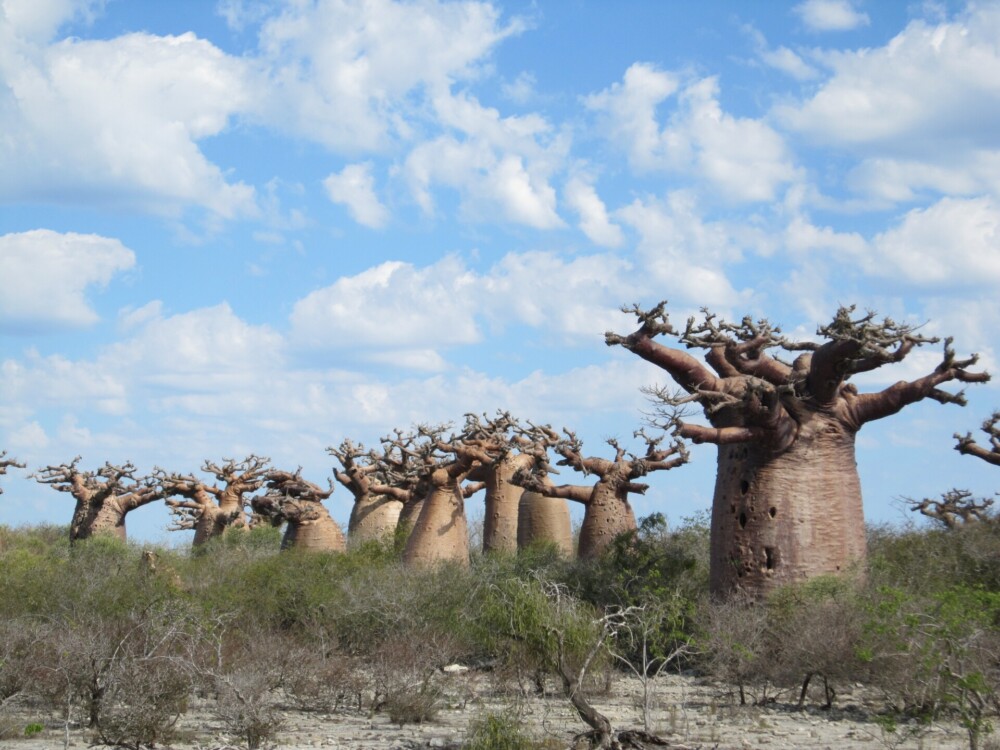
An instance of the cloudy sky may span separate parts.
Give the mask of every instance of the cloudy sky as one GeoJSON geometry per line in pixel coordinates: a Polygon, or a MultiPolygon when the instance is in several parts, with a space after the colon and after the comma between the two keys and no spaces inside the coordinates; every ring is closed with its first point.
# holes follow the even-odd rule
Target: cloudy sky
{"type": "MultiPolygon", "coordinates": [[[[82,456],[86,469],[110,460],[191,473],[206,459],[262,454],[323,484],[332,470],[325,448],[348,437],[370,443],[394,428],[502,409],[578,432],[591,455],[604,455],[608,436],[629,441],[647,407],[639,386],[666,382],[657,369],[603,343],[604,330],[631,330],[621,304],[667,300],[677,323],[704,305],[726,317],[763,316],[806,338],[846,303],[925,326],[927,335],[953,335],[960,355],[975,352],[996,373],[1000,332],[1000,3],[827,0],[701,3],[575,0],[460,2],[368,0],[175,0],[0,0],[0,447],[35,468],[82,456]]],[[[968,408],[922,403],[860,432],[858,458],[869,519],[898,520],[897,498],[930,496],[957,485],[990,495],[999,485],[996,469],[953,451],[952,433],[974,430],[1000,403],[997,384],[970,388],[968,408]]],[[[689,466],[656,477],[636,512],[664,511],[673,521],[709,506],[716,449],[699,445],[689,466]]],[[[4,480],[0,523],[68,522],[73,500],[12,471],[4,480]]],[[[859,383],[870,390],[932,370],[940,349],[932,347],[859,383]]],[[[157,506],[129,516],[132,536],[163,540],[169,516],[157,506]]],[[[328,502],[336,518],[347,519],[350,495],[340,488],[328,502]]]]}

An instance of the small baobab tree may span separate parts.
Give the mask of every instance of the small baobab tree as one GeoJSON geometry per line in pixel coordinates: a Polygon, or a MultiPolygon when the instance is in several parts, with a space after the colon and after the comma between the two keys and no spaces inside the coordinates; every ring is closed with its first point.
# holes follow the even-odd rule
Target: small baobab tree
{"type": "Polygon", "coordinates": [[[565,437],[553,445],[553,450],[562,457],[557,465],[569,466],[586,475],[594,475],[599,478],[594,485],[555,485],[547,475],[547,467],[541,467],[542,471],[519,473],[514,480],[526,489],[550,497],[563,498],[584,504],[585,510],[580,534],[578,556],[585,559],[598,557],[618,535],[636,529],[635,515],[628,500],[629,493],[644,494],[649,485],[635,481],[655,471],[663,471],[678,467],[688,461],[688,453],[683,443],[676,439],[668,448],[662,448],[661,444],[666,435],[651,437],[641,430],[635,432],[635,437],[640,437],[646,442],[646,453],[639,455],[629,453],[614,438],[607,441],[616,453],[613,459],[582,456],[582,442],[573,433],[564,429],[565,437]]]}
{"type": "Polygon", "coordinates": [[[974,456],[991,464],[1000,466],[1000,410],[993,412],[990,418],[984,421],[980,429],[988,436],[989,448],[977,444],[970,432],[963,436],[956,433],[954,436],[957,441],[955,449],[963,454],[974,456]]]}
{"type": "Polygon", "coordinates": [[[211,484],[198,478],[192,474],[184,475],[157,470],[157,476],[166,498],[165,502],[175,519],[171,530],[195,530],[193,546],[198,547],[232,529],[245,530],[249,528],[249,518],[246,511],[247,496],[263,486],[269,458],[251,455],[241,461],[226,458],[221,465],[208,461],[203,464],[202,471],[214,476],[218,484],[211,484]]]}
{"type": "Polygon", "coordinates": [[[272,469],[266,475],[266,494],[251,498],[251,506],[255,514],[266,519],[273,525],[287,524],[281,547],[285,549],[298,549],[341,552],[345,550],[345,541],[341,529],[322,502],[333,493],[333,484],[326,490],[313,483],[302,478],[300,469],[293,473],[272,469]]]}
{"type": "Polygon", "coordinates": [[[164,494],[155,477],[136,476],[136,466],[128,463],[119,466],[108,463],[96,471],[81,471],[78,467],[81,457],[77,456],[71,463],[54,466],[47,466],[32,475],[40,483],[49,485],[58,491],[70,493],[76,502],[70,528],[70,543],[100,534],[109,534],[124,540],[126,536],[125,518],[127,514],[137,508],[161,499],[164,494]]]}
{"type": "Polygon", "coordinates": [[[910,509],[936,521],[945,528],[954,529],[969,523],[988,521],[993,517],[990,510],[993,505],[993,499],[976,499],[969,490],[952,489],[942,494],[940,499],[909,500],[910,509]]]}
{"type": "Polygon", "coordinates": [[[348,542],[352,545],[358,545],[368,541],[382,541],[394,535],[404,501],[394,495],[377,492],[372,489],[388,486],[386,473],[378,455],[365,449],[364,444],[356,444],[348,438],[338,446],[326,450],[339,461],[341,468],[335,470],[334,477],[353,494],[354,500],[348,528],[348,542]]]}
{"type": "Polygon", "coordinates": [[[844,570],[865,557],[865,537],[860,485],[855,458],[855,435],[864,424],[892,415],[909,405],[926,399],[964,405],[964,395],[939,388],[946,382],[979,383],[989,379],[988,373],[971,371],[978,358],[957,359],[950,339],[945,339],[943,359],[931,373],[911,381],[900,381],[881,391],[860,394],[849,378],[903,360],[914,348],[940,340],[917,335],[915,327],[885,319],[878,321],[874,312],[856,316],[853,307],[841,307],[830,324],[818,328],[819,342],[787,340],[767,320],[726,323],[704,309],[700,322],[691,317],[682,331],[673,327],[662,303],[647,311],[636,305],[622,310],[636,316],[640,327],[628,335],[606,333],[606,344],[621,346],[666,371],[682,390],[649,389],[670,415],[684,403],[698,403],[710,424],[680,423],[679,435],[694,442],[718,445],[718,466],[712,514],[710,587],[718,595],[741,588],[753,593],[783,582],[844,570]],[[686,348],[704,350],[704,362],[678,347],[664,346],[656,338],[670,335],[686,348]],[[775,349],[799,354],[790,363],[768,352],[775,349]]]}
{"type": "MultiPolygon", "coordinates": [[[[7,474],[7,468],[12,467],[24,469],[26,465],[17,461],[16,459],[11,458],[7,458],[7,453],[6,450],[0,452],[0,476],[7,474]]],[[[3,494],[3,488],[0,486],[0,494],[3,494]]]]}

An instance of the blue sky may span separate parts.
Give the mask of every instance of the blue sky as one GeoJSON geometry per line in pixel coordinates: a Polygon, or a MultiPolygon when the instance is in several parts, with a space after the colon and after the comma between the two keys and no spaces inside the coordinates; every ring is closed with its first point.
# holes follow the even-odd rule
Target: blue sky
{"type": "MultiPolygon", "coordinates": [[[[728,318],[765,317],[806,339],[843,304],[856,304],[954,338],[960,355],[976,352],[994,373],[1000,333],[1000,3],[829,1],[792,2],[413,2],[0,0],[0,446],[35,469],[81,456],[89,469],[107,460],[192,473],[205,461],[259,453],[322,484],[332,472],[325,448],[347,437],[370,444],[396,427],[501,409],[578,432],[591,455],[605,455],[608,436],[628,440],[648,407],[638,388],[666,381],[655,368],[603,343],[604,330],[630,330],[620,305],[668,300],[675,322],[706,306],[728,318]]],[[[996,383],[970,388],[968,408],[924,403],[861,430],[858,457],[868,519],[897,520],[898,498],[936,495],[954,486],[992,495],[998,484],[995,469],[953,451],[952,433],[972,431],[1000,404],[996,383]]],[[[689,466],[652,478],[650,493],[634,502],[639,515],[659,510],[676,520],[710,506],[716,449],[698,445],[689,466]]],[[[0,523],[67,522],[73,501],[13,470],[4,480],[0,523]]],[[[900,364],[868,375],[858,386],[873,390],[932,370],[940,349],[927,346],[900,364]]],[[[164,540],[169,517],[161,506],[129,516],[132,537],[164,540]]],[[[336,518],[347,520],[350,494],[340,488],[328,502],[336,518]]]]}

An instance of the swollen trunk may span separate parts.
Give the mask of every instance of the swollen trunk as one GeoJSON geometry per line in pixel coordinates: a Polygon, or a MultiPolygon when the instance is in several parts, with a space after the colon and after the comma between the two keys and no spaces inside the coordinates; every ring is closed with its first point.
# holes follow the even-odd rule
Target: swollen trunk
{"type": "Polygon", "coordinates": [[[712,516],[711,543],[711,589],[714,594],[727,594],[739,588],[757,594],[777,585],[817,575],[842,572],[865,558],[865,533],[860,486],[854,452],[854,433],[832,418],[815,415],[800,425],[798,437],[788,450],[778,455],[757,444],[720,445],[712,516]]]}
{"type": "Polygon", "coordinates": [[[572,556],[573,546],[571,523],[568,505],[565,499],[547,497],[536,492],[524,491],[519,502],[517,542],[520,550],[537,543],[547,543],[555,545],[564,556],[572,556]]]}
{"type": "Polygon", "coordinates": [[[464,499],[460,485],[455,482],[442,486],[435,487],[423,504],[420,514],[409,537],[404,555],[404,563],[412,565],[427,565],[448,560],[463,565],[469,565],[469,549],[467,525],[464,508],[464,499]]]}

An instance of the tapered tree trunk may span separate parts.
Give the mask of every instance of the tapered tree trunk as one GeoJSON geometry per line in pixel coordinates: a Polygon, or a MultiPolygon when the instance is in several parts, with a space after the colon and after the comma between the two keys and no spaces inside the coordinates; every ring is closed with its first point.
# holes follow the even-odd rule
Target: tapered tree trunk
{"type": "Polygon", "coordinates": [[[469,548],[467,522],[464,507],[464,498],[459,480],[435,487],[424,502],[419,516],[409,537],[404,555],[404,563],[412,565],[429,565],[446,561],[469,565],[469,548]]]}
{"type": "Polygon", "coordinates": [[[524,491],[519,501],[518,512],[517,540],[518,548],[523,549],[537,543],[551,543],[566,557],[571,557],[574,553],[570,513],[566,499],[548,497],[536,492],[524,491]]]}
{"type": "Polygon", "coordinates": [[[738,589],[763,592],[774,586],[822,574],[843,572],[865,558],[866,545],[861,492],[855,457],[855,434],[836,419],[812,413],[800,424],[798,437],[787,451],[776,454],[760,443],[742,443],[719,446],[717,479],[712,511],[710,580],[712,593],[724,595],[738,589]]]}
{"type": "Polygon", "coordinates": [[[110,535],[123,541],[127,538],[125,522],[126,512],[115,500],[111,499],[104,502],[98,507],[91,503],[78,502],[71,524],[71,531],[70,538],[71,542],[90,538],[99,535],[110,535]]]}
{"type": "Polygon", "coordinates": [[[212,504],[206,506],[194,526],[195,533],[192,544],[196,547],[203,545],[212,539],[234,531],[239,532],[246,532],[250,526],[246,523],[245,514],[242,505],[232,505],[228,508],[212,504]]]}
{"type": "Polygon", "coordinates": [[[587,505],[580,532],[578,556],[582,559],[593,559],[599,557],[617,536],[625,532],[633,530],[637,527],[634,513],[627,498],[627,492],[624,488],[618,491],[603,480],[596,485],[587,505]]]}
{"type": "MultiPolygon", "coordinates": [[[[533,462],[532,457],[522,454],[503,459],[492,465],[483,467],[482,478],[486,485],[483,539],[483,552],[493,552],[515,553],[518,546],[518,522],[519,502],[525,489],[512,483],[511,479],[518,470],[529,467],[533,462]]],[[[470,478],[479,478],[479,473],[473,472],[470,478]]]]}
{"type": "Polygon", "coordinates": [[[348,540],[352,546],[357,546],[369,541],[383,541],[388,537],[392,537],[399,521],[403,505],[399,500],[381,495],[368,495],[354,503],[349,521],[348,534],[348,540]]]}
{"type": "Polygon", "coordinates": [[[408,529],[411,531],[415,526],[421,514],[427,497],[422,497],[418,499],[412,499],[404,503],[399,515],[397,523],[397,527],[408,529]]]}

